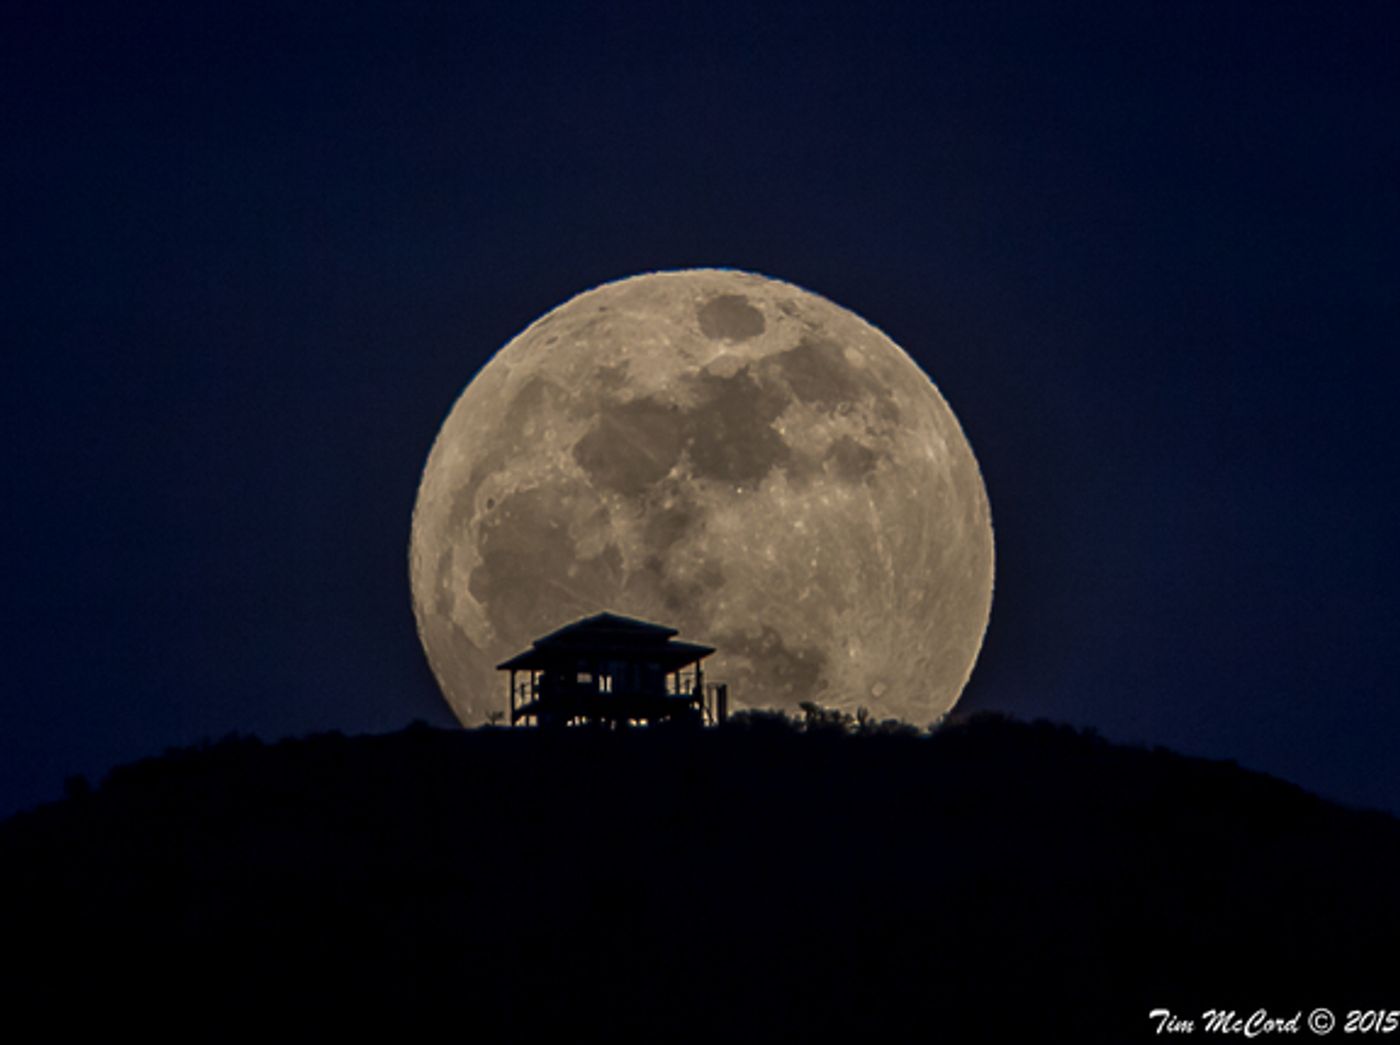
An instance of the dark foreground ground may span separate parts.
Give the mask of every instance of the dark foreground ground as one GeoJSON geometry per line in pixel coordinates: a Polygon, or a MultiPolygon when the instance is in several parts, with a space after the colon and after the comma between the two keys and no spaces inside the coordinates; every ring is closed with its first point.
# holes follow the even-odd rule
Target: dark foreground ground
{"type": "Polygon", "coordinates": [[[587,1041],[1132,1041],[1153,1038],[1149,1009],[1164,1007],[1194,1019],[1207,1007],[1306,1015],[1314,1007],[1400,1009],[1400,821],[1344,809],[1231,765],[1112,745],[1062,727],[979,717],[926,737],[800,732],[763,719],[717,731],[547,735],[497,729],[450,733],[419,727],[384,737],[321,736],[273,745],[237,739],[120,768],[93,791],[74,781],[67,799],[0,824],[0,926],[7,957],[1,1036],[10,1041],[180,1040],[587,1041]]]}

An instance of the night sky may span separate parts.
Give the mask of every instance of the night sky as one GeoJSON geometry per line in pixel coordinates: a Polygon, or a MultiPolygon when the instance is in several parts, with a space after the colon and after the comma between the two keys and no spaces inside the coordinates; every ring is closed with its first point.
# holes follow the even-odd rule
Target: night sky
{"type": "Polygon", "coordinates": [[[414,631],[407,577],[409,523],[419,474],[438,427],[468,379],[510,336],[577,291],[645,270],[717,265],[766,273],[823,294],[883,329],[925,368],[959,417],[983,469],[997,539],[997,584],[987,642],[961,706],[1090,725],[1108,737],[1236,760],[1339,800],[1400,811],[1400,647],[1396,383],[1400,316],[1400,7],[1393,3],[687,4],[134,3],[9,2],[0,25],[3,214],[4,670],[0,682],[0,815],[58,796],[67,777],[237,731],[272,739],[326,730],[388,732],[417,719],[450,725],[414,631]]]}

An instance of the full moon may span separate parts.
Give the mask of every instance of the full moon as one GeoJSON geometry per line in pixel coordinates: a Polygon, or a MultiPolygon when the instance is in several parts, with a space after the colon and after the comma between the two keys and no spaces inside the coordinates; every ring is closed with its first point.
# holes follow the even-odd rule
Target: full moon
{"type": "Polygon", "coordinates": [[[451,410],[428,456],[415,504],[409,557],[413,605],[428,660],[455,715],[469,725],[505,707],[505,686],[493,666],[566,622],[604,610],[671,625],[682,638],[715,646],[706,677],[728,683],[732,708],[794,709],[803,701],[925,725],[956,703],[972,671],[988,621],[993,587],[993,540],[987,496],[974,455],[953,413],[928,377],[901,348],[865,320],[813,293],[776,279],[730,270],[686,270],[641,275],[596,287],[555,308],[515,337],[476,374],[451,410]]]}

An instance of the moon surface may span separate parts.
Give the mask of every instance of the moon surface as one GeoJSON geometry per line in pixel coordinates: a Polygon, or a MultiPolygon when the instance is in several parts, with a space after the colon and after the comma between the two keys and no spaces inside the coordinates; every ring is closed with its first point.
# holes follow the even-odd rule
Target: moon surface
{"type": "Polygon", "coordinates": [[[804,701],[926,725],[952,708],[969,678],[987,625],[993,587],[993,538],[986,492],[973,453],[954,415],[927,376],[894,341],[851,312],[790,283],[732,270],[685,270],[638,275],[585,292],[543,316],[502,348],[467,386],[448,416],[428,456],[413,515],[410,560],[413,605],[428,660],[455,715],[467,725],[505,708],[505,685],[493,666],[570,620],[605,610],[676,626],[681,638],[718,647],[706,664],[708,679],[729,683],[731,707],[791,709],[804,701]]]}

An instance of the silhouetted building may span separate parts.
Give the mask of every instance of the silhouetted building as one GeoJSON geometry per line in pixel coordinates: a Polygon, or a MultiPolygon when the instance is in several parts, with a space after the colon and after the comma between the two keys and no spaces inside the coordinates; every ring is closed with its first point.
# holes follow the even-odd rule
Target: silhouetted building
{"type": "Polygon", "coordinates": [[[672,720],[714,723],[725,720],[727,709],[727,688],[722,684],[706,686],[701,661],[716,650],[712,647],[676,640],[677,629],[608,613],[601,613],[570,624],[534,641],[531,648],[498,665],[499,670],[510,672],[509,722],[550,726],[590,723],[614,726],[672,720]]]}

